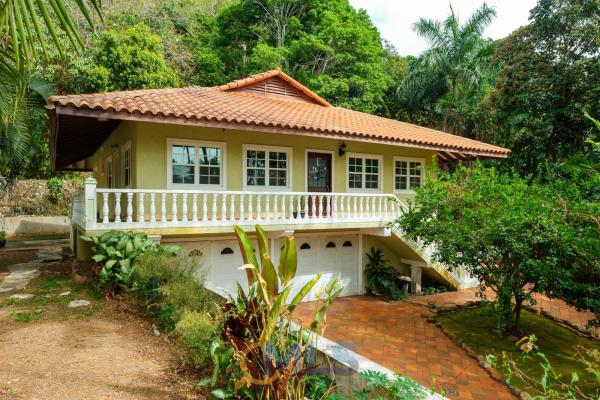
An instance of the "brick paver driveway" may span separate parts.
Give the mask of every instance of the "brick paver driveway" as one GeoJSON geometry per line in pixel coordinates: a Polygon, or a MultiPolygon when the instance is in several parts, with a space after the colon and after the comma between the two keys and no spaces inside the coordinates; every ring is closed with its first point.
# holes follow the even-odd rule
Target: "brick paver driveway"
{"type": "MultiPolygon", "coordinates": [[[[327,316],[326,337],[392,370],[410,377],[427,387],[443,388],[448,398],[473,399],[515,399],[506,387],[491,378],[464,350],[451,340],[436,326],[426,322],[426,316],[433,315],[427,305],[433,303],[438,306],[464,303],[476,299],[476,288],[434,295],[413,297],[401,302],[389,303],[371,297],[361,296],[346,297],[335,300],[327,316]]],[[[542,309],[557,317],[563,318],[583,327],[593,316],[591,312],[578,311],[557,299],[549,299],[542,295],[536,295],[535,308],[542,309]]],[[[296,315],[303,321],[311,321],[316,303],[304,303],[299,308],[296,315]]],[[[493,297],[493,293],[488,293],[488,297],[493,297]]]]}
{"type": "MultiPolygon", "coordinates": [[[[461,348],[452,341],[436,326],[427,322],[422,315],[429,313],[425,296],[416,298],[412,301],[389,303],[365,296],[353,296],[335,300],[327,316],[327,327],[324,336],[392,370],[410,377],[427,387],[433,386],[445,389],[447,397],[465,399],[516,399],[505,386],[494,380],[461,348]]],[[[303,303],[296,314],[302,321],[309,321],[316,303],[303,303]]]]}

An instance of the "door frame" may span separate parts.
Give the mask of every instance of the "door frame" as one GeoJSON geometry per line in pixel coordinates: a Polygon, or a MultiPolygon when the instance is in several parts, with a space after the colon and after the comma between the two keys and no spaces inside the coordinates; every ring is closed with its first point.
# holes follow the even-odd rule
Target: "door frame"
{"type": "Polygon", "coordinates": [[[335,193],[334,187],[335,183],[335,152],[330,150],[314,149],[305,149],[304,168],[304,191],[308,193],[308,153],[322,153],[331,155],[331,191],[322,193],[335,193]]]}

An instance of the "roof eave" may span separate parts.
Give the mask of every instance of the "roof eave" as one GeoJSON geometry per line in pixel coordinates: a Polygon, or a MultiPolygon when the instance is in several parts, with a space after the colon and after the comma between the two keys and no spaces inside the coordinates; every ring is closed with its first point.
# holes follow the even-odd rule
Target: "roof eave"
{"type": "MultiPolygon", "coordinates": [[[[93,109],[84,109],[56,104],[52,106],[54,115],[69,115],[102,119],[120,120],[157,123],[203,127],[271,133],[290,134],[317,137],[328,137],[342,140],[375,143],[381,143],[405,147],[466,154],[477,157],[486,158],[507,158],[511,150],[504,152],[495,152],[413,142],[365,136],[344,134],[345,133],[268,126],[256,124],[246,124],[230,122],[223,122],[201,119],[167,117],[160,115],[150,115],[146,114],[117,112],[93,109]]],[[[56,119],[56,125],[53,140],[55,144],[58,132],[58,119],[56,119]]]]}

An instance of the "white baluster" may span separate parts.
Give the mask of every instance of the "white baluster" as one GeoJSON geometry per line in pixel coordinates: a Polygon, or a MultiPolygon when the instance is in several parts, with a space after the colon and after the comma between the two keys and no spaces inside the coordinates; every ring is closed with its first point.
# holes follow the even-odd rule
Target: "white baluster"
{"type": "Polygon", "coordinates": [[[359,218],[362,219],[364,218],[364,197],[362,196],[360,196],[360,201],[359,214],[359,218]]]}
{"type": "Polygon", "coordinates": [[[214,193],[212,195],[212,200],[211,219],[212,221],[216,221],[217,217],[217,200],[218,194],[214,193]]]}
{"type": "Polygon", "coordinates": [[[242,193],[239,197],[239,219],[241,220],[245,220],[245,218],[244,211],[245,213],[244,206],[244,199],[245,195],[243,194],[242,193]]]}
{"type": "Polygon", "coordinates": [[[103,215],[102,222],[104,223],[108,223],[109,221],[109,194],[108,192],[104,192],[103,194],[102,192],[103,198],[103,215]]]}
{"type": "Polygon", "coordinates": [[[296,219],[299,220],[302,218],[301,213],[301,195],[297,195],[296,198],[296,219]]]}
{"type": "Polygon", "coordinates": [[[285,195],[282,195],[281,198],[281,219],[285,219],[286,217],[286,208],[285,195]]]}
{"type": "Polygon", "coordinates": [[[145,221],[145,210],[144,197],[145,193],[141,192],[139,193],[138,194],[138,219],[137,217],[138,222],[144,223],[145,221]]]}
{"type": "Polygon", "coordinates": [[[338,196],[332,195],[332,209],[331,214],[333,219],[337,219],[338,217],[337,202],[338,204],[338,196]]]}
{"type": "Polygon", "coordinates": [[[229,209],[230,215],[230,220],[233,221],[235,220],[235,196],[234,194],[230,194],[230,211],[229,209]]]}
{"type": "Polygon", "coordinates": [[[248,213],[248,220],[252,220],[254,219],[253,210],[253,196],[255,195],[249,194],[248,197],[247,211],[248,213]]]}
{"type": "Polygon", "coordinates": [[[198,199],[198,195],[197,193],[193,193],[192,198],[192,203],[193,201],[192,208],[192,222],[198,222],[198,208],[197,203],[198,199]]]}
{"type": "Polygon", "coordinates": [[[276,193],[274,196],[274,219],[278,220],[279,218],[278,209],[279,211],[279,197],[276,193]]]}
{"type": "Polygon", "coordinates": [[[156,193],[151,193],[150,196],[150,221],[151,223],[155,223],[156,221],[156,210],[155,205],[156,193]]]}
{"type": "Polygon", "coordinates": [[[132,217],[133,211],[133,193],[128,191],[127,196],[127,203],[126,214],[127,212],[126,222],[130,223],[133,222],[133,215],[132,217]]]}
{"type": "Polygon", "coordinates": [[[161,195],[161,221],[162,223],[166,223],[167,222],[167,218],[166,213],[167,213],[166,206],[166,201],[167,193],[164,193],[164,191],[161,195]]]}
{"type": "Polygon", "coordinates": [[[293,220],[293,195],[288,195],[289,199],[288,210],[289,216],[289,220],[293,220]]]}
{"type": "Polygon", "coordinates": [[[224,192],[221,196],[221,219],[222,221],[226,221],[227,219],[227,196],[224,192]]]}
{"type": "Polygon", "coordinates": [[[188,195],[187,193],[183,193],[182,196],[182,222],[186,222],[188,221],[187,214],[188,209],[187,202],[188,195]]]}
{"type": "Polygon", "coordinates": [[[374,195],[371,200],[371,211],[372,217],[376,217],[377,216],[376,211],[376,198],[374,195]]]}
{"type": "Polygon", "coordinates": [[[204,193],[202,195],[202,221],[207,221],[208,219],[208,212],[207,199],[207,195],[208,194],[204,193]]]}
{"type": "MultiPolygon", "coordinates": [[[[383,213],[386,220],[388,219],[388,203],[389,199],[388,198],[384,198],[383,205],[383,213]]],[[[382,198],[383,200],[383,197],[382,198]]]]}
{"type": "Polygon", "coordinates": [[[269,221],[273,219],[271,214],[270,213],[270,208],[271,196],[270,194],[266,194],[265,197],[265,220],[269,221]]]}
{"type": "Polygon", "coordinates": [[[173,222],[177,222],[178,218],[177,213],[178,213],[177,208],[177,193],[172,193],[172,197],[171,214],[171,221],[173,222]]]}
{"type": "Polygon", "coordinates": [[[358,198],[357,196],[353,196],[353,210],[352,217],[355,219],[359,218],[358,217],[358,205],[357,207],[358,198]]]}
{"type": "Polygon", "coordinates": [[[118,224],[119,223],[121,222],[121,207],[120,202],[121,198],[121,194],[120,192],[116,192],[115,195],[115,220],[114,222],[118,224]]]}
{"type": "Polygon", "coordinates": [[[309,218],[309,197],[310,196],[306,195],[304,197],[304,218],[305,220],[309,218]]]}
{"type": "Polygon", "coordinates": [[[262,218],[262,204],[261,206],[262,199],[262,195],[258,194],[260,195],[257,195],[257,199],[256,210],[257,220],[261,220],[262,218]]]}
{"type": "Polygon", "coordinates": [[[378,215],[379,217],[383,217],[383,201],[384,197],[382,196],[379,197],[378,208],[378,215]]]}

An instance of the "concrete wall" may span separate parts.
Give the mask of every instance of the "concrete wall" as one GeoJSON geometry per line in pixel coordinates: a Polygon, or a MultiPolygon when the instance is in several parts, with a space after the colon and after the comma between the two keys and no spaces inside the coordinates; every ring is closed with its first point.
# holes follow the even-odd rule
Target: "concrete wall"
{"type": "Polygon", "coordinates": [[[70,232],[70,218],[63,216],[17,216],[13,217],[6,217],[3,221],[6,234],[8,239],[31,238],[35,237],[56,236],[68,236],[70,232]]]}

